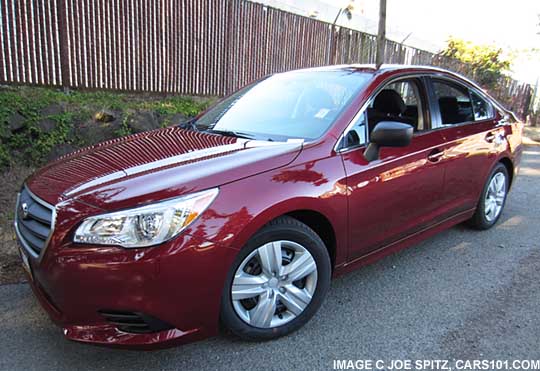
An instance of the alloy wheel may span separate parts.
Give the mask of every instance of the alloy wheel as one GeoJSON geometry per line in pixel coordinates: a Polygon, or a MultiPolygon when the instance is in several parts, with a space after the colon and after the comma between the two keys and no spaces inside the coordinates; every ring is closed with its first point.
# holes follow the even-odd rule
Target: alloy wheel
{"type": "Polygon", "coordinates": [[[498,217],[502,210],[506,195],[506,178],[504,174],[498,171],[492,178],[489,184],[487,192],[486,192],[484,208],[485,217],[488,222],[492,222],[498,217]]]}

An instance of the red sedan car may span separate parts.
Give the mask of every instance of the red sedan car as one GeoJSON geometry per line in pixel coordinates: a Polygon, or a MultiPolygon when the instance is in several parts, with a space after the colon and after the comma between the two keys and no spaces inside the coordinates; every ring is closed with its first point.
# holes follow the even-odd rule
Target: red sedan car
{"type": "Polygon", "coordinates": [[[239,90],[193,120],[178,127],[165,128],[99,144],[70,154],[42,168],[27,180],[18,198],[15,224],[24,265],[36,296],[54,321],[61,326],[66,337],[77,341],[115,346],[149,348],[191,341],[216,334],[220,323],[242,338],[262,340],[279,337],[300,328],[316,313],[328,291],[331,277],[375,260],[463,221],[479,229],[488,229],[497,222],[520,163],[522,123],[475,84],[455,74],[435,68],[387,66],[380,68],[352,65],[301,70],[272,75],[239,90]]]}

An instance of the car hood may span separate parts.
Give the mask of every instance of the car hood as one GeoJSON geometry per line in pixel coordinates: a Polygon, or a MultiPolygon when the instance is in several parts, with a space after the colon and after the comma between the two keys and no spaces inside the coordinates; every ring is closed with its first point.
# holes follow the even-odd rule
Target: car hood
{"type": "Polygon", "coordinates": [[[106,210],[133,206],[137,204],[160,200],[214,187],[259,173],[287,165],[297,156],[302,147],[302,141],[276,142],[258,141],[185,130],[175,127],[171,127],[133,135],[92,146],[62,157],[39,170],[27,180],[27,185],[32,192],[47,202],[54,205],[68,199],[75,199],[106,210]]]}

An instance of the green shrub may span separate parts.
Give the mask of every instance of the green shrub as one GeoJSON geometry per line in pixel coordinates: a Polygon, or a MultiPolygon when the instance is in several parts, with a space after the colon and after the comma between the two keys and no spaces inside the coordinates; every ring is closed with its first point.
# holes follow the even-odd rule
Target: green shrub
{"type": "Polygon", "coordinates": [[[131,134],[132,131],[128,124],[129,116],[144,111],[154,111],[159,118],[159,126],[163,127],[171,124],[171,118],[178,113],[189,117],[197,114],[208,106],[210,99],[196,100],[181,96],[160,96],[127,94],[104,91],[93,92],[77,91],[64,92],[57,89],[30,87],[9,87],[0,89],[0,169],[18,163],[30,166],[38,166],[43,164],[56,146],[66,143],[76,148],[96,143],[96,136],[88,134],[86,138],[77,128],[82,124],[94,125],[98,131],[101,126],[93,121],[96,112],[111,111],[116,116],[110,130],[113,137],[119,137],[131,134]],[[14,118],[19,122],[14,125],[14,118]]]}

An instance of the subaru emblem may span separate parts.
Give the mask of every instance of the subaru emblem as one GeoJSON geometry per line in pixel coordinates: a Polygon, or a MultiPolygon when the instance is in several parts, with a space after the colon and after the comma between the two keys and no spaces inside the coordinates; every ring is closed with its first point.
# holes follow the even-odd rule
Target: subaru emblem
{"type": "Polygon", "coordinates": [[[29,214],[28,205],[27,203],[23,202],[20,207],[22,215],[22,219],[27,219],[29,214]]]}

